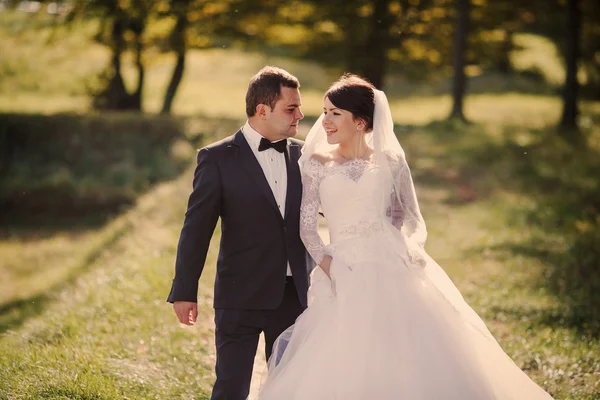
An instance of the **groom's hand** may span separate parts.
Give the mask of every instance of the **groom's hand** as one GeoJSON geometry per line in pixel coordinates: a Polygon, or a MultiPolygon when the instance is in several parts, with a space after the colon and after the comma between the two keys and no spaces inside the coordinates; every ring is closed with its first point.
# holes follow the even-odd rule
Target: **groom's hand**
{"type": "Polygon", "coordinates": [[[405,214],[402,205],[398,200],[397,196],[393,193],[391,196],[391,206],[388,207],[386,211],[386,216],[391,217],[395,220],[403,220],[405,216],[405,214]]]}
{"type": "Polygon", "coordinates": [[[319,266],[325,273],[331,280],[330,272],[330,270],[332,259],[332,257],[328,255],[325,255],[319,266]]]}
{"type": "Polygon", "coordinates": [[[196,302],[177,301],[173,303],[173,308],[178,318],[180,323],[187,325],[192,325],[196,322],[198,314],[198,307],[196,302]]]}

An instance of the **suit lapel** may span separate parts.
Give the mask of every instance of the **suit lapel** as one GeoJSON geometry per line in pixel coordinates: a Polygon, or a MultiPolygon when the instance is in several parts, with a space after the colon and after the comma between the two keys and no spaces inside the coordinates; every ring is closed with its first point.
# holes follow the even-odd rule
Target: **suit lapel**
{"type": "Polygon", "coordinates": [[[290,212],[294,207],[298,208],[301,195],[301,176],[298,161],[300,154],[300,146],[292,142],[288,146],[288,152],[289,158],[287,168],[287,188],[286,197],[285,218],[286,220],[290,212]]]}
{"type": "MultiPolygon", "coordinates": [[[[272,206],[279,216],[281,216],[280,212],[273,194],[268,182],[260,165],[244,136],[240,129],[235,135],[232,143],[239,148],[238,156],[240,160],[240,163],[250,177],[256,184],[260,191],[265,197],[268,202],[272,206]]],[[[288,182],[288,192],[290,186],[288,182]]]]}

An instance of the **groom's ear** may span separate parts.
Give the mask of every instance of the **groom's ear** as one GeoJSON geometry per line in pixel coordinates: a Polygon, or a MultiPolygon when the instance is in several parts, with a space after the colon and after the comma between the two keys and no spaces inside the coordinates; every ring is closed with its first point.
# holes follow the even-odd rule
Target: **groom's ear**
{"type": "Polygon", "coordinates": [[[261,119],[267,119],[269,114],[271,110],[269,106],[261,103],[256,106],[256,115],[261,119]]]}

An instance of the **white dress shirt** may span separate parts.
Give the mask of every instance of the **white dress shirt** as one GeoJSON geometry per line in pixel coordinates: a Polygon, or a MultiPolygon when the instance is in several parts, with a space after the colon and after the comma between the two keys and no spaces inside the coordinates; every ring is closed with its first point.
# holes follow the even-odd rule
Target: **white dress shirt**
{"type": "MultiPolygon", "coordinates": [[[[260,165],[267,180],[282,216],[285,216],[285,208],[287,189],[287,172],[284,154],[279,152],[272,148],[267,149],[261,152],[257,151],[263,136],[259,133],[247,122],[242,129],[243,134],[260,165]]],[[[291,276],[291,270],[288,261],[287,270],[287,275],[291,276]]]]}

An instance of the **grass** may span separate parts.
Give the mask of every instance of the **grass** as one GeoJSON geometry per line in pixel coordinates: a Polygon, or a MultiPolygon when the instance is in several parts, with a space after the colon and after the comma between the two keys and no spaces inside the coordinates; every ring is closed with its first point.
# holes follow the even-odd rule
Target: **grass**
{"type": "MultiPolygon", "coordinates": [[[[588,221],[581,209],[592,208],[597,218],[600,189],[596,177],[599,146],[586,150],[572,150],[551,130],[541,131],[529,128],[492,125],[455,125],[447,123],[434,123],[424,127],[406,129],[404,142],[417,182],[423,212],[430,232],[427,250],[449,273],[467,300],[484,319],[507,353],[537,382],[558,399],[597,399],[599,393],[600,361],[597,350],[600,343],[600,318],[598,314],[600,278],[596,265],[587,266],[584,260],[595,255],[593,246],[583,247],[579,242],[599,244],[596,233],[579,231],[567,220],[588,221]],[[587,282],[576,279],[582,273],[587,274],[587,282]],[[548,190],[547,183],[555,190],[548,190]]],[[[599,133],[596,129],[592,135],[597,138],[599,133]]]]}
{"type": "Polygon", "coordinates": [[[127,232],[129,225],[121,223],[110,223],[105,226],[94,224],[88,217],[88,221],[70,221],[74,226],[61,231],[45,222],[43,227],[2,229],[3,239],[0,246],[0,256],[4,260],[0,267],[0,272],[3,278],[3,290],[0,296],[0,332],[17,327],[28,318],[43,312],[52,294],[61,288],[70,284],[94,262],[106,246],[114,242],[127,232]]]}
{"type": "MultiPolygon", "coordinates": [[[[206,398],[204,390],[209,386],[212,367],[210,325],[210,276],[213,272],[215,249],[211,250],[208,272],[201,287],[202,310],[199,328],[186,330],[179,327],[165,301],[172,272],[172,260],[191,173],[189,169],[178,181],[158,185],[139,200],[137,206],[98,230],[95,241],[82,239],[78,245],[89,244],[69,256],[76,262],[87,267],[73,271],[77,278],[48,293],[39,316],[31,315],[18,326],[11,327],[0,340],[0,398],[32,398],[122,399],[159,398],[206,398]]],[[[58,263],[48,259],[50,266],[58,263]]],[[[78,247],[69,246],[72,252],[78,247]]]]}

